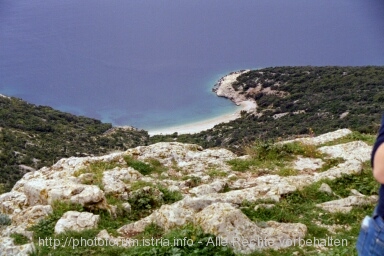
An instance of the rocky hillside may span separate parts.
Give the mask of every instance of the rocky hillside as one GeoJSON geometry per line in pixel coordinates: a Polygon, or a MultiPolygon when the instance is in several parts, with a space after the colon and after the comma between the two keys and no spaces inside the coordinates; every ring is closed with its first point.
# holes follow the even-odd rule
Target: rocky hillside
{"type": "Polygon", "coordinates": [[[0,195],[0,255],[24,255],[33,251],[33,255],[153,255],[236,255],[242,254],[259,255],[353,255],[355,242],[361,221],[365,215],[370,214],[377,199],[377,184],[372,178],[369,161],[373,137],[344,129],[319,136],[277,143],[256,143],[247,149],[248,154],[239,157],[223,148],[205,149],[198,145],[166,142],[132,148],[124,152],[97,157],[73,157],[62,159],[52,166],[27,173],[16,184],[10,192],[0,195]]]}
{"type": "Polygon", "coordinates": [[[384,93],[384,67],[369,66],[365,67],[308,67],[274,67],[257,70],[247,70],[231,73],[220,80],[213,90],[219,95],[227,98],[238,104],[245,102],[256,102],[257,108],[248,113],[244,112],[241,118],[230,122],[217,125],[212,129],[191,135],[167,136],[155,136],[151,138],[152,142],[170,140],[176,140],[180,142],[195,143],[205,147],[219,146],[228,148],[236,152],[242,153],[245,146],[256,140],[265,140],[326,133],[341,128],[346,128],[361,132],[376,134],[383,111],[384,93]]]}
{"type": "Polygon", "coordinates": [[[33,105],[19,99],[0,95],[0,192],[10,190],[16,181],[20,179],[26,172],[46,166],[50,166],[61,158],[65,157],[76,156],[99,155],[108,153],[115,150],[123,150],[148,143],[149,137],[147,131],[140,131],[132,127],[114,127],[110,124],[93,119],[74,115],[55,110],[49,107],[33,105]]]}

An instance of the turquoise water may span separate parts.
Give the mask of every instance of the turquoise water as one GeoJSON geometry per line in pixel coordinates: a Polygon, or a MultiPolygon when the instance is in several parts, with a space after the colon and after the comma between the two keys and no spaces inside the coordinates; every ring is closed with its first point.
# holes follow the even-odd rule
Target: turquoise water
{"type": "Polygon", "coordinates": [[[232,102],[215,96],[210,90],[220,77],[232,71],[257,67],[295,65],[384,65],[383,3],[379,1],[339,0],[310,1],[302,0],[291,1],[265,0],[257,1],[245,0],[240,2],[227,0],[217,1],[117,1],[85,0],[79,1],[5,0],[0,2],[0,93],[21,98],[35,104],[46,105],[76,114],[92,117],[118,125],[132,125],[139,128],[154,129],[188,123],[234,111],[235,106],[232,102]]]}

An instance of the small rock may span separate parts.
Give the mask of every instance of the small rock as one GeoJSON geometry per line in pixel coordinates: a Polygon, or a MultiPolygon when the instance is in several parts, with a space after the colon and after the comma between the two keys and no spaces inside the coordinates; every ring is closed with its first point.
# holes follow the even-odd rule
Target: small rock
{"type": "Polygon", "coordinates": [[[122,204],[123,209],[126,213],[130,213],[131,211],[131,205],[127,202],[122,204]]]}
{"type": "Polygon", "coordinates": [[[364,196],[364,195],[360,193],[360,192],[355,189],[351,189],[350,191],[351,195],[360,196],[364,196]]]}
{"type": "Polygon", "coordinates": [[[320,192],[324,192],[330,195],[334,194],[333,193],[333,192],[329,185],[325,183],[322,183],[319,189],[318,189],[320,192]]]}
{"type": "Polygon", "coordinates": [[[260,208],[270,209],[276,206],[273,204],[259,204],[255,206],[254,209],[256,211],[260,208]]]}

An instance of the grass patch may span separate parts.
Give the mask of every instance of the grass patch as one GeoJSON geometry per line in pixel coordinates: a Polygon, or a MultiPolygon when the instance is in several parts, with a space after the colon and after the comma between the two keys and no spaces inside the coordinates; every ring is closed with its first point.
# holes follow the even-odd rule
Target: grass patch
{"type": "Polygon", "coordinates": [[[280,176],[293,176],[298,174],[299,172],[299,171],[292,168],[286,167],[287,168],[282,168],[276,173],[280,176]]]}
{"type": "Polygon", "coordinates": [[[90,173],[93,176],[86,178],[88,179],[83,180],[83,183],[89,185],[96,185],[103,189],[103,187],[102,180],[104,171],[113,169],[113,168],[121,166],[116,162],[112,161],[113,162],[108,162],[98,161],[96,162],[90,163],[88,166],[77,171],[74,174],[75,177],[79,177],[82,174],[90,173]]]}
{"type": "MultiPolygon", "coordinates": [[[[51,246],[40,246],[36,243],[36,250],[31,256],[40,255],[50,255],[54,256],[59,255],[100,255],[104,256],[115,255],[145,256],[156,255],[176,255],[185,256],[189,255],[196,256],[205,255],[212,256],[216,255],[231,256],[235,255],[230,247],[218,246],[213,246],[211,241],[215,241],[215,236],[203,232],[201,228],[188,225],[177,228],[165,233],[163,229],[153,223],[146,227],[144,232],[135,237],[142,246],[135,246],[126,248],[121,246],[79,246],[74,249],[70,246],[61,246],[54,248],[51,246]]],[[[67,232],[54,237],[64,242],[69,236],[74,240],[93,240],[99,231],[94,229],[80,232],[67,232]]]]}
{"type": "Polygon", "coordinates": [[[133,157],[129,155],[123,157],[127,165],[133,168],[138,171],[142,174],[144,175],[148,175],[152,173],[158,173],[158,174],[167,170],[167,169],[164,165],[163,166],[159,160],[152,158],[145,159],[148,163],[138,160],[133,157]]]}
{"type": "Polygon", "coordinates": [[[214,256],[212,255],[234,256],[235,254],[231,248],[222,246],[214,246],[213,244],[216,238],[215,236],[204,232],[200,227],[195,227],[190,224],[185,225],[181,227],[173,229],[166,233],[161,228],[154,224],[147,226],[144,232],[138,235],[137,237],[149,240],[153,238],[157,239],[158,244],[154,246],[146,246],[142,247],[138,246],[127,249],[128,255],[180,255],[185,256],[190,255],[194,256],[207,255],[214,256]],[[161,241],[163,245],[159,245],[161,241]]]}
{"type": "Polygon", "coordinates": [[[81,212],[85,210],[83,208],[81,205],[60,201],[56,201],[52,203],[53,212],[33,226],[28,229],[29,230],[34,232],[34,239],[36,242],[36,239],[41,238],[52,237],[54,233],[54,228],[56,224],[57,221],[62,217],[65,212],[70,211],[77,211],[81,212]]]}
{"type": "Polygon", "coordinates": [[[227,177],[228,175],[228,173],[227,172],[221,171],[217,169],[211,169],[213,170],[209,170],[207,173],[207,176],[208,174],[211,178],[220,177],[227,177]]]}
{"type": "Polygon", "coordinates": [[[183,196],[180,191],[171,191],[167,188],[161,185],[158,185],[158,189],[163,193],[163,199],[165,204],[171,204],[180,200],[184,197],[183,196]]]}
{"type": "Polygon", "coordinates": [[[373,146],[377,136],[376,134],[369,134],[361,133],[357,131],[353,131],[353,132],[343,137],[330,142],[325,143],[320,146],[331,146],[335,145],[342,144],[355,141],[361,141],[365,142],[369,145],[373,146]]]}
{"type": "Polygon", "coordinates": [[[9,236],[14,239],[13,240],[13,241],[15,245],[23,245],[29,243],[29,239],[25,236],[21,234],[15,233],[14,233],[9,236]]]}
{"type": "Polygon", "coordinates": [[[363,162],[363,167],[361,173],[356,175],[344,175],[338,179],[332,180],[325,180],[324,182],[328,184],[336,194],[342,197],[346,197],[350,195],[350,190],[355,189],[361,193],[365,195],[377,195],[380,185],[373,177],[372,173],[372,169],[370,165],[370,161],[363,162]]]}
{"type": "Polygon", "coordinates": [[[136,181],[132,183],[131,182],[130,190],[133,191],[140,189],[144,187],[155,187],[155,185],[153,183],[140,180],[136,181]]]}
{"type": "Polygon", "coordinates": [[[185,176],[181,179],[187,181],[187,184],[186,185],[191,188],[199,186],[199,185],[203,183],[202,182],[201,177],[193,176],[185,176]]]}
{"type": "Polygon", "coordinates": [[[161,205],[166,204],[171,204],[182,199],[183,197],[180,191],[171,191],[163,185],[159,184],[154,184],[146,182],[141,181],[137,181],[131,187],[132,191],[130,194],[128,201],[132,208],[131,217],[135,220],[137,220],[146,216],[147,216],[153,212],[153,210],[158,209],[161,205]]]}
{"type": "Polygon", "coordinates": [[[249,255],[290,255],[294,252],[298,255],[357,255],[355,248],[356,241],[360,228],[361,222],[366,215],[371,215],[375,205],[354,206],[350,213],[331,213],[323,210],[315,205],[340,198],[335,195],[329,195],[326,193],[318,191],[319,187],[323,182],[329,184],[335,193],[343,197],[350,196],[350,189],[355,189],[367,195],[377,194],[379,186],[372,176],[368,161],[364,166],[363,171],[359,174],[340,177],[334,180],[323,180],[312,184],[300,190],[284,195],[279,202],[274,202],[275,207],[269,208],[260,207],[255,210],[255,206],[259,204],[265,203],[265,201],[249,202],[243,202],[241,209],[249,218],[261,226],[265,225],[266,221],[272,220],[285,223],[302,223],[307,226],[308,232],[305,239],[318,239],[330,237],[341,240],[342,239],[348,243],[347,247],[328,246],[326,251],[320,253],[313,246],[303,247],[298,246],[280,250],[265,250],[261,252],[255,252],[249,255]],[[341,225],[350,227],[350,229],[342,228],[338,230],[336,234],[332,233],[324,227],[315,224],[320,223],[324,225],[341,225]]]}
{"type": "MultiPolygon", "coordinates": [[[[248,159],[233,159],[228,161],[228,163],[231,167],[233,171],[238,171],[242,172],[250,170],[252,171],[252,167],[254,166],[258,168],[272,170],[272,172],[286,167],[288,162],[293,161],[298,154],[304,157],[319,158],[323,157],[323,154],[317,150],[316,146],[312,145],[308,145],[300,142],[284,143],[275,143],[271,141],[269,142],[257,142],[252,146],[247,148],[246,151],[250,158],[248,159]]],[[[283,176],[295,175],[296,173],[292,170],[283,170],[282,173],[283,176]]]]}
{"type": "Polygon", "coordinates": [[[125,156],[124,159],[128,166],[129,166],[140,172],[141,174],[146,175],[150,174],[154,169],[151,165],[141,161],[134,159],[132,156],[128,155],[129,156],[125,156]]]}
{"type": "Polygon", "coordinates": [[[217,193],[225,193],[231,191],[231,189],[227,183],[224,185],[224,187],[217,193]]]}
{"type": "Polygon", "coordinates": [[[230,168],[234,171],[244,172],[248,170],[249,170],[250,166],[256,165],[256,161],[252,161],[248,159],[233,159],[226,162],[232,167],[230,168]]]}
{"type": "Polygon", "coordinates": [[[339,157],[337,158],[323,158],[324,163],[320,169],[317,171],[323,172],[329,170],[329,169],[334,167],[346,161],[345,160],[345,159],[339,157]]]}

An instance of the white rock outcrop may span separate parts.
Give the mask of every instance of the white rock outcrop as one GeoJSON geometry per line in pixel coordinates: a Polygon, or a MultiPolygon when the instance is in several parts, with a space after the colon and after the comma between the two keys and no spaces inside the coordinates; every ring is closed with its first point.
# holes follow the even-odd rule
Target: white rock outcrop
{"type": "MultiPolygon", "coordinates": [[[[21,246],[14,245],[10,236],[13,232],[22,234],[31,239],[33,234],[26,229],[51,213],[53,203],[58,200],[82,205],[87,212],[68,212],[56,223],[55,232],[60,233],[66,230],[82,230],[96,227],[100,216],[90,213],[94,210],[108,210],[113,216],[118,212],[130,215],[135,208],[131,200],[140,200],[140,196],[150,194],[160,204],[164,202],[165,195],[158,189],[158,184],[170,191],[180,191],[184,198],[172,204],[164,204],[146,217],[134,222],[121,226],[117,231],[125,238],[130,238],[144,231],[149,224],[154,223],[167,230],[190,223],[201,226],[205,232],[211,233],[223,241],[227,241],[229,246],[239,253],[246,253],[267,248],[283,248],[291,245],[283,242],[303,238],[307,231],[305,225],[298,223],[280,223],[269,221],[263,224],[251,222],[239,209],[244,201],[255,202],[261,199],[278,202],[283,196],[323,179],[331,179],[361,172],[363,163],[370,159],[371,147],[360,140],[336,145],[319,147],[319,151],[331,158],[343,158],[343,162],[325,171],[321,170],[324,163],[322,159],[299,157],[291,163],[294,168],[301,171],[299,175],[291,176],[283,176],[267,174],[262,175],[254,172],[233,172],[228,164],[228,160],[239,158],[227,149],[204,149],[197,145],[172,142],[165,142],[129,149],[125,152],[115,153],[104,156],[62,159],[52,166],[25,174],[15,185],[11,192],[0,195],[0,213],[10,216],[11,224],[0,230],[0,250],[18,255],[26,255],[32,244],[21,246]],[[132,167],[128,167],[124,159],[127,155],[144,162],[155,159],[163,165],[163,171],[145,176],[132,167]],[[115,167],[92,173],[90,166],[98,162],[113,162],[115,167]],[[108,205],[105,195],[116,197],[122,204],[108,205]],[[239,236],[254,242],[245,245],[237,242],[239,236]],[[211,170],[216,170],[220,175],[214,176],[211,170]],[[135,183],[144,184],[139,188],[135,188],[135,183]],[[232,190],[224,193],[228,188],[232,190]]],[[[368,197],[353,191],[353,196],[343,199],[320,204],[317,206],[330,211],[347,211],[362,203],[374,204],[378,198],[368,197]]],[[[311,138],[297,139],[305,144],[320,145],[348,135],[351,131],[344,129],[311,138]]],[[[98,233],[100,237],[112,240],[116,239],[106,231],[98,233]]],[[[329,187],[322,186],[322,191],[333,194],[329,187]]],[[[273,204],[265,204],[258,207],[273,207],[273,204]]]]}
{"type": "Polygon", "coordinates": [[[81,230],[96,228],[99,220],[100,219],[99,215],[95,215],[91,213],[87,212],[67,211],[69,212],[64,213],[64,214],[57,222],[54,229],[55,234],[58,234],[63,233],[67,231],[83,231],[81,230]]]}
{"type": "Polygon", "coordinates": [[[298,223],[287,223],[267,222],[267,227],[263,228],[259,227],[241,212],[241,211],[230,204],[226,203],[214,203],[204,209],[195,215],[194,224],[201,226],[205,232],[213,234],[223,241],[226,241],[237,253],[250,253],[256,250],[261,250],[267,248],[271,248],[278,249],[288,247],[287,243],[283,243],[282,241],[291,240],[291,241],[303,238],[306,234],[307,228],[304,224],[298,223]]]}
{"type": "Polygon", "coordinates": [[[102,181],[104,188],[104,192],[107,194],[122,194],[127,191],[127,185],[125,185],[129,182],[135,181],[142,177],[143,175],[137,171],[130,167],[126,168],[119,168],[117,167],[112,170],[103,172],[103,176],[102,181]]]}
{"type": "Polygon", "coordinates": [[[378,197],[376,196],[367,196],[361,195],[363,196],[349,196],[349,197],[322,203],[321,204],[317,204],[316,206],[333,213],[337,212],[341,212],[346,213],[351,211],[353,207],[353,206],[368,205],[374,204],[378,202],[378,197]]]}

